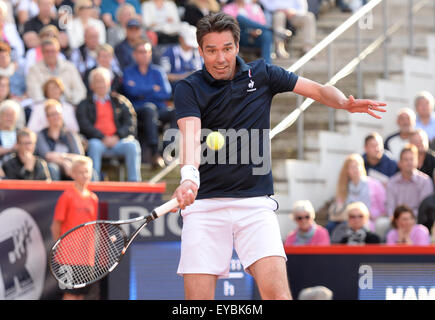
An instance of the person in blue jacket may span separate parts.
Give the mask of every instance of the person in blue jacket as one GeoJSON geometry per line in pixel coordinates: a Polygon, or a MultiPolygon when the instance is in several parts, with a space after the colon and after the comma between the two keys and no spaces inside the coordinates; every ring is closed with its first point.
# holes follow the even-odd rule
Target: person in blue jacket
{"type": "Polygon", "coordinates": [[[123,91],[125,95],[131,102],[137,114],[138,128],[138,137],[143,150],[147,148],[151,151],[151,162],[154,167],[165,167],[164,161],[159,152],[159,137],[158,133],[159,125],[169,124],[170,128],[177,128],[175,110],[167,105],[167,101],[171,99],[172,90],[165,71],[159,66],[152,63],[152,45],[148,40],[142,39],[137,42],[133,47],[133,57],[135,63],[124,69],[123,84],[123,91]]]}

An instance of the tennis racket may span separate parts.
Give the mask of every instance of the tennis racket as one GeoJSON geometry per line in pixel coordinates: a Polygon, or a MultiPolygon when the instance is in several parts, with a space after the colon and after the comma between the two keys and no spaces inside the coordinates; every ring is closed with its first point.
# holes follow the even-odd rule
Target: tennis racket
{"type": "Polygon", "coordinates": [[[60,237],[52,247],[49,260],[50,270],[53,275],[58,281],[60,288],[75,289],[84,287],[102,279],[115,269],[121,260],[129,246],[142,229],[150,222],[167,213],[178,206],[178,200],[175,198],[156,208],[148,215],[126,220],[111,221],[103,220],[94,221],[82,224],[70,230],[60,237]],[[136,223],[143,222],[132,235],[128,238],[121,225],[136,223]]]}

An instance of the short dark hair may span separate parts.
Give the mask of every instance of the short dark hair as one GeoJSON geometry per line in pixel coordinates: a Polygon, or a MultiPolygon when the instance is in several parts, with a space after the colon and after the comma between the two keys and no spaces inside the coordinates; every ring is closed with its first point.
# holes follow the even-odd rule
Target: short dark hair
{"type": "Polygon", "coordinates": [[[382,142],[382,138],[380,134],[376,132],[372,132],[366,136],[364,141],[364,145],[368,145],[367,144],[370,140],[375,139],[373,140],[380,139],[382,142]]]}
{"type": "Polygon", "coordinates": [[[218,32],[231,31],[236,45],[238,45],[240,38],[240,28],[236,19],[229,15],[222,12],[208,14],[198,21],[197,26],[197,30],[196,35],[198,44],[202,48],[203,37],[208,34],[214,32],[218,32]]]}
{"type": "Polygon", "coordinates": [[[402,214],[408,212],[409,214],[410,212],[412,217],[415,221],[415,217],[412,209],[407,205],[399,205],[399,206],[395,208],[392,221],[392,226],[395,228],[397,228],[397,221],[402,214]]]}

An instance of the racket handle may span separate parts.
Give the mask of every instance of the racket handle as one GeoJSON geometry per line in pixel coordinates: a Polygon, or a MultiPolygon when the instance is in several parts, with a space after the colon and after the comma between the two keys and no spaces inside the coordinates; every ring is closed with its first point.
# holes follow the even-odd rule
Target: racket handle
{"type": "Polygon", "coordinates": [[[153,218],[155,219],[169,212],[173,209],[177,207],[179,204],[177,199],[175,198],[174,198],[169,201],[154,209],[153,213],[152,214],[153,218]]]}

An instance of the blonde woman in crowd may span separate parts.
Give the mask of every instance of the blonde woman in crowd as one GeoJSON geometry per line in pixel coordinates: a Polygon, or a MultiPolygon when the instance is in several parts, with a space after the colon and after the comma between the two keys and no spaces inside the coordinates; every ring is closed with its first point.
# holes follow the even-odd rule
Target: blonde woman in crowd
{"type": "Polygon", "coordinates": [[[330,220],[336,223],[330,223],[327,228],[331,231],[337,225],[334,213],[338,214],[343,212],[349,203],[360,201],[364,203],[369,208],[370,216],[369,226],[371,231],[379,232],[384,235],[389,225],[389,221],[386,216],[385,205],[386,191],[382,184],[377,180],[368,176],[366,172],[363,159],[360,155],[355,153],[347,156],[340,171],[337,184],[335,201],[336,207],[335,212],[330,213],[330,220]]]}

